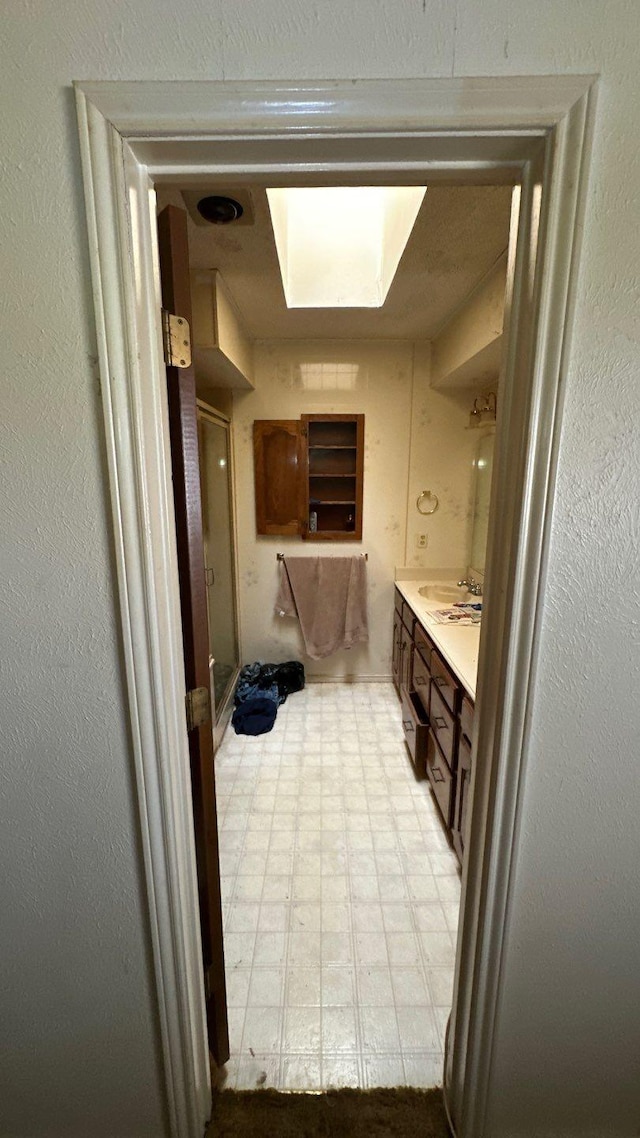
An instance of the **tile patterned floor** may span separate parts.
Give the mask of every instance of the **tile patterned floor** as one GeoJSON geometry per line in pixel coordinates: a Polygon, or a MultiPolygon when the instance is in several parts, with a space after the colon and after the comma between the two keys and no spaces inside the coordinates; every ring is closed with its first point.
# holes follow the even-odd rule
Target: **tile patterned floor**
{"type": "Polygon", "coordinates": [[[391,684],[316,684],[288,698],[271,733],[254,739],[227,732],[216,761],[231,1052],[226,1086],[251,1088],[260,1085],[299,1090],[334,1086],[433,1085],[441,1081],[445,1024],[450,1008],[460,886],[456,860],[448,846],[427,785],[415,782],[403,743],[399,703],[391,684]]]}

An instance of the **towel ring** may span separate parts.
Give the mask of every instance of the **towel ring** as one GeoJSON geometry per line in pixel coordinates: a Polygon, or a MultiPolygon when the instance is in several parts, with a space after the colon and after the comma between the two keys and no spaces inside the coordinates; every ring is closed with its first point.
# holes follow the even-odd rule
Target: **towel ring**
{"type": "Polygon", "coordinates": [[[419,513],[426,516],[431,515],[438,509],[439,503],[438,497],[429,490],[423,490],[418,497],[416,503],[417,509],[419,513]],[[422,500],[426,498],[431,499],[434,503],[431,509],[423,509],[421,506],[422,500]]]}

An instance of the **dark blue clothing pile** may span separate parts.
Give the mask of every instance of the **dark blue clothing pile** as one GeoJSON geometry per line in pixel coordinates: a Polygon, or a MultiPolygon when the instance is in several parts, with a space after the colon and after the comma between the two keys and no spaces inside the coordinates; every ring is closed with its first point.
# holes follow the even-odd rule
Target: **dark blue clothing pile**
{"type": "Polygon", "coordinates": [[[280,664],[264,664],[257,662],[243,667],[240,674],[234,698],[235,708],[232,719],[232,724],[237,734],[257,735],[271,731],[276,718],[278,706],[286,700],[288,694],[301,690],[305,685],[305,675],[303,665],[295,660],[280,664]]]}

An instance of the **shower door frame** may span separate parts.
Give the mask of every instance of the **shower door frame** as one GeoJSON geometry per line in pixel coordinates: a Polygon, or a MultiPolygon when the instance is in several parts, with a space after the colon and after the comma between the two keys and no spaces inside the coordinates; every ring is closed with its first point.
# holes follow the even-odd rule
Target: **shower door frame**
{"type": "MultiPolygon", "coordinates": [[[[154,183],[182,180],[200,184],[240,177],[308,184],[313,177],[409,179],[522,182],[522,200],[533,218],[536,197],[544,187],[542,218],[535,248],[541,259],[533,282],[522,269],[529,264],[525,252],[516,266],[502,417],[505,439],[511,413],[525,429],[515,477],[506,476],[506,457],[495,468],[506,506],[516,511],[508,533],[509,510],[491,511],[488,569],[490,594],[479,669],[480,734],[469,847],[463,878],[463,911],[458,943],[453,1039],[447,1072],[454,1118],[462,1136],[484,1136],[504,941],[508,931],[550,534],[563,403],[595,112],[595,76],[568,75],[398,80],[199,82],[82,82],[76,88],[130,719],[170,1129],[174,1138],[200,1138],[211,1109],[184,709],[184,685],[157,269],[154,183]],[[497,652],[493,668],[486,667],[489,651],[497,652]]],[[[532,228],[522,224],[518,250],[533,240],[532,228]]]]}
{"type": "MultiPolygon", "coordinates": [[[[203,398],[198,397],[196,401],[198,418],[201,412],[205,418],[226,430],[228,443],[227,480],[229,495],[231,555],[232,569],[234,623],[238,660],[219,709],[216,703],[213,677],[210,670],[211,700],[214,713],[212,719],[214,750],[218,748],[223,737],[225,728],[232,711],[233,691],[240,669],[241,651],[239,609],[240,596],[237,569],[237,534],[235,492],[235,466],[232,423],[231,419],[216,409],[203,398]]],[[[207,605],[210,599],[207,593],[207,605]]]]}

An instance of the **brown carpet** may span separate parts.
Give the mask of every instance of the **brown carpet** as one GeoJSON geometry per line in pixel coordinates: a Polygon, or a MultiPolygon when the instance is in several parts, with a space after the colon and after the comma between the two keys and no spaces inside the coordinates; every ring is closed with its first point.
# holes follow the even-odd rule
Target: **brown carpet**
{"type": "Polygon", "coordinates": [[[440,1089],[421,1090],[410,1088],[369,1090],[343,1089],[320,1094],[284,1093],[272,1090],[242,1091],[224,1091],[214,1095],[212,1119],[205,1138],[450,1138],[440,1089]]]}

